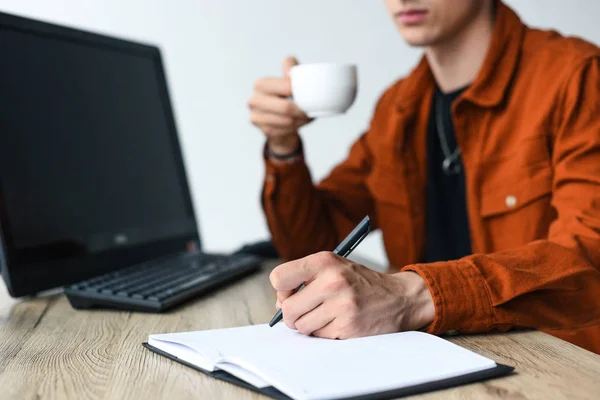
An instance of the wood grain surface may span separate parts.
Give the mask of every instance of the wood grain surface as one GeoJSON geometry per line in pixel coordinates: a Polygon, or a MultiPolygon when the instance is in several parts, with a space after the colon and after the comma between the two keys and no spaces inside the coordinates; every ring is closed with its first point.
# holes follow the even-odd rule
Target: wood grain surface
{"type": "MultiPolygon", "coordinates": [[[[165,314],[150,314],[115,311],[75,311],[62,294],[48,295],[40,298],[16,300],[10,298],[2,284],[0,290],[0,399],[257,399],[265,397],[227,383],[216,380],[150,352],[141,346],[149,334],[230,327],[269,322],[274,312],[275,296],[267,280],[272,265],[265,265],[261,272],[199,298],[165,314]]],[[[412,397],[422,399],[600,399],[600,356],[540,332],[530,331],[501,334],[449,337],[453,342],[516,368],[516,372],[507,377],[412,397]]]]}

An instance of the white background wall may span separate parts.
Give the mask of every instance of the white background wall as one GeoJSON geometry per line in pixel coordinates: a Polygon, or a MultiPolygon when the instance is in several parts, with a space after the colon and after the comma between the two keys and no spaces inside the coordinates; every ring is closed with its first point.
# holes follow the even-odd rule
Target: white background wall
{"type": "MultiPolygon", "coordinates": [[[[92,31],[156,44],[162,49],[184,154],[205,247],[210,250],[232,250],[245,242],[267,237],[268,233],[259,202],[263,171],[261,152],[263,141],[261,134],[248,122],[249,116],[246,106],[255,78],[264,75],[279,75],[281,59],[288,54],[296,55],[303,62],[331,61],[358,63],[360,86],[357,101],[345,116],[314,122],[303,131],[307,156],[315,180],[322,178],[346,153],[349,146],[366,126],[376,100],[386,86],[409,71],[419,58],[421,50],[408,48],[402,41],[386,11],[383,0],[303,0],[299,1],[259,0],[0,0],[0,10],[92,31]]],[[[600,2],[596,0],[509,0],[510,4],[528,24],[547,28],[552,27],[566,34],[576,34],[600,45],[600,2]]],[[[386,262],[379,235],[375,234],[362,244],[358,253],[379,263],[386,262]]]]}

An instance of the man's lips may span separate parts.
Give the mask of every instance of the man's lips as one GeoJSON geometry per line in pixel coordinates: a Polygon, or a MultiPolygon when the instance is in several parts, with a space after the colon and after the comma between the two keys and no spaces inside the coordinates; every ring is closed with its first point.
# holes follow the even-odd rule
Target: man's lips
{"type": "Polygon", "coordinates": [[[425,19],[428,13],[428,9],[408,9],[410,10],[405,10],[397,13],[396,15],[398,19],[402,24],[407,25],[413,25],[422,23],[425,19]]]}

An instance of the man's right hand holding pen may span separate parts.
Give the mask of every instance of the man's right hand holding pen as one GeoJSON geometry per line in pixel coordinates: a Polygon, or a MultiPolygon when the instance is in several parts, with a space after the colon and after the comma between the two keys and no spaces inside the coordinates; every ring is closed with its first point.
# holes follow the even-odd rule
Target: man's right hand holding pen
{"type": "Polygon", "coordinates": [[[404,272],[393,274],[379,273],[331,252],[321,252],[301,259],[285,263],[275,268],[270,275],[271,284],[277,291],[277,307],[283,309],[284,322],[290,329],[296,329],[303,334],[332,339],[343,339],[418,329],[425,327],[433,321],[435,309],[430,292],[423,279],[415,272],[404,272]],[[304,283],[306,287],[296,292],[297,288],[304,283]]]}

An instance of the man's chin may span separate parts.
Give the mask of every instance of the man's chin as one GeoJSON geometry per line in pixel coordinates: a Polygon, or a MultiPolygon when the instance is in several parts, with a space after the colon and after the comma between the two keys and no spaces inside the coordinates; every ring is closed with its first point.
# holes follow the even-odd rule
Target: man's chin
{"type": "Polygon", "coordinates": [[[415,41],[415,42],[410,41],[406,41],[407,44],[411,47],[420,48],[427,47],[428,43],[424,42],[415,41]]]}
{"type": "Polygon", "coordinates": [[[410,46],[413,47],[425,47],[431,45],[431,41],[426,39],[427,38],[410,38],[404,37],[405,42],[410,46]]]}
{"type": "Polygon", "coordinates": [[[414,31],[410,29],[405,29],[407,30],[401,29],[401,35],[407,44],[412,47],[425,47],[431,45],[434,41],[431,37],[424,32],[414,31]]]}

